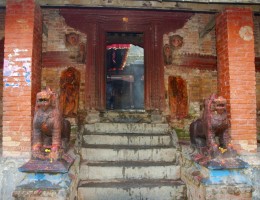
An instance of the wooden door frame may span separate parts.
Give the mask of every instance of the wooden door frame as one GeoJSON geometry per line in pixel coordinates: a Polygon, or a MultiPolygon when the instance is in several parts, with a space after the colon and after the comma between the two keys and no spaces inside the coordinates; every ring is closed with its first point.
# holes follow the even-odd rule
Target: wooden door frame
{"type": "Polygon", "coordinates": [[[96,80],[96,84],[98,91],[98,97],[99,101],[97,106],[97,110],[101,110],[102,111],[106,109],[106,81],[105,74],[106,76],[105,63],[105,56],[106,40],[105,42],[107,32],[129,32],[129,33],[133,32],[144,33],[144,45],[143,43],[144,49],[144,98],[145,110],[150,110],[151,104],[151,80],[152,80],[151,76],[151,72],[153,64],[151,59],[147,59],[153,54],[153,48],[151,45],[151,24],[139,24],[135,23],[133,24],[115,23],[111,24],[105,23],[100,23],[98,26],[98,39],[96,51],[96,55],[100,55],[100,57],[96,59],[97,74],[98,78],[96,80]]]}

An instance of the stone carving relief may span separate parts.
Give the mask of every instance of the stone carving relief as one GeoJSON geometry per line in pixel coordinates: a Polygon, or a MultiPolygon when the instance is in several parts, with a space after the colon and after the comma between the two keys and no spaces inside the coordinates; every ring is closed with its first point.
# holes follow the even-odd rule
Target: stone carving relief
{"type": "Polygon", "coordinates": [[[163,54],[164,64],[167,65],[173,64],[173,62],[176,63],[178,63],[178,56],[175,52],[183,46],[183,37],[182,37],[179,35],[172,35],[168,37],[168,41],[165,45],[164,43],[163,52],[163,54]]]}
{"type": "Polygon", "coordinates": [[[67,48],[69,52],[70,58],[75,60],[79,63],[85,63],[85,58],[86,54],[85,49],[85,45],[84,43],[80,41],[80,35],[76,33],[72,32],[73,33],[66,34],[65,37],[66,38],[65,41],[66,48],[67,48]]]}
{"type": "Polygon", "coordinates": [[[165,44],[163,50],[164,63],[165,65],[169,65],[172,64],[172,50],[169,44],[165,44]]]}
{"type": "Polygon", "coordinates": [[[179,35],[171,35],[173,36],[169,36],[169,42],[172,49],[174,49],[181,48],[183,45],[183,38],[179,35]]]}
{"type": "Polygon", "coordinates": [[[248,41],[252,40],[254,36],[253,30],[251,26],[244,26],[240,28],[239,33],[240,36],[243,40],[248,41]]]}
{"type": "Polygon", "coordinates": [[[80,76],[80,72],[74,68],[73,67],[69,67],[69,68],[62,72],[60,80],[60,107],[62,111],[62,114],[67,117],[75,117],[77,114],[78,107],[79,103],[79,96],[80,76]]]}
{"type": "Polygon", "coordinates": [[[168,82],[169,80],[169,105],[171,113],[171,118],[183,119],[183,118],[187,117],[188,113],[188,101],[187,84],[185,80],[180,77],[170,76],[168,82]]]}

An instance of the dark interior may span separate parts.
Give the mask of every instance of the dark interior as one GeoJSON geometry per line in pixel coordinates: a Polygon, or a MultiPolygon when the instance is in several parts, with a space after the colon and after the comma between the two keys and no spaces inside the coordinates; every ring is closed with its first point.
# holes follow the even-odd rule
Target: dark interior
{"type": "Polygon", "coordinates": [[[144,55],[142,46],[143,46],[143,33],[127,33],[109,32],[106,36],[106,100],[106,106],[107,110],[115,110],[144,109],[144,55]]]}

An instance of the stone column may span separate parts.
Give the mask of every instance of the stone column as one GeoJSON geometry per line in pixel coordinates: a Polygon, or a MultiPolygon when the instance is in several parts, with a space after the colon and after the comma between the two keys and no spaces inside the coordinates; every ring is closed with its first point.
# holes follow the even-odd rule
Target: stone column
{"type": "Polygon", "coordinates": [[[253,17],[251,9],[243,8],[228,8],[218,15],[216,19],[216,30],[217,50],[218,72],[218,89],[219,95],[221,95],[228,99],[228,108],[231,126],[230,131],[233,146],[239,153],[244,154],[256,152],[257,147],[256,132],[256,91],[255,66],[254,61],[255,57],[254,48],[253,21],[253,17]]]}
{"type": "Polygon", "coordinates": [[[34,0],[6,0],[6,7],[5,30],[5,49],[4,58],[3,81],[3,157],[10,157],[29,158],[31,151],[31,144],[32,122],[36,93],[40,90],[41,68],[42,20],[41,10],[34,0]]]}

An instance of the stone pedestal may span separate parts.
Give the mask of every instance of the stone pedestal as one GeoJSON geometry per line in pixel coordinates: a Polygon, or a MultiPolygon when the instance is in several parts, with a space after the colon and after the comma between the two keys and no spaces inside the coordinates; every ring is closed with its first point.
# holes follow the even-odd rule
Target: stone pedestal
{"type": "Polygon", "coordinates": [[[248,167],[244,161],[240,167],[233,168],[235,167],[224,168],[219,166],[215,168],[211,166],[203,166],[198,164],[191,160],[186,158],[185,164],[187,165],[182,168],[182,178],[186,184],[187,188],[188,198],[191,199],[201,200],[226,199],[252,200],[253,188],[251,182],[249,178],[243,174],[243,170],[248,167]]]}
{"type": "MultiPolygon", "coordinates": [[[[215,184],[222,185],[228,184],[226,185],[239,184],[248,184],[251,182],[247,178],[243,173],[243,169],[247,168],[248,166],[246,163],[240,160],[236,161],[236,159],[232,159],[232,161],[230,160],[225,161],[229,163],[233,163],[240,162],[240,166],[227,167],[223,167],[224,165],[213,164],[206,167],[195,163],[196,168],[198,169],[202,178],[200,181],[204,184],[207,185],[215,184]]],[[[223,159],[223,163],[225,162],[223,159]]]]}
{"type": "Polygon", "coordinates": [[[58,199],[63,200],[75,199],[77,194],[77,187],[79,179],[78,177],[79,171],[79,163],[80,159],[79,156],[74,156],[73,159],[74,161],[72,165],[64,165],[64,161],[54,161],[57,163],[46,163],[46,161],[39,162],[38,164],[34,161],[31,160],[18,169],[21,171],[26,172],[25,178],[17,185],[13,193],[13,198],[18,200],[22,199],[31,200],[37,199],[56,200],[58,199]],[[50,166],[53,164],[55,166],[50,166]],[[59,169],[57,168],[62,167],[59,169]],[[50,169],[53,168],[53,170],[50,169]]]}

